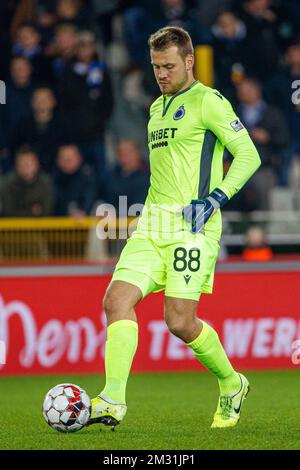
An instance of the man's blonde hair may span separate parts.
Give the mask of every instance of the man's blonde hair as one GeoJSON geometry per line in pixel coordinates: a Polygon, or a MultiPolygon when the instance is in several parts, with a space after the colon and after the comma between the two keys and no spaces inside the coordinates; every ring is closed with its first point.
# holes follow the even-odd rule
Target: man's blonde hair
{"type": "Polygon", "coordinates": [[[194,54],[193,44],[189,33],[182,28],[178,27],[169,26],[160,29],[149,37],[148,44],[151,50],[162,51],[174,45],[178,47],[178,51],[184,60],[189,54],[194,54]]]}

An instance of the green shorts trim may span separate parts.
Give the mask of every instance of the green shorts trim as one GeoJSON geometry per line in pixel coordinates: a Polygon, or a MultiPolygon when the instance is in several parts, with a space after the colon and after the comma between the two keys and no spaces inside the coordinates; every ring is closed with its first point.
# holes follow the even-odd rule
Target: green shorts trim
{"type": "Polygon", "coordinates": [[[164,289],[164,286],[160,286],[153,281],[150,276],[138,272],[131,269],[124,268],[120,268],[116,270],[113,275],[112,281],[120,280],[134,285],[140,289],[142,293],[143,299],[147,295],[152,292],[158,292],[164,289]]]}

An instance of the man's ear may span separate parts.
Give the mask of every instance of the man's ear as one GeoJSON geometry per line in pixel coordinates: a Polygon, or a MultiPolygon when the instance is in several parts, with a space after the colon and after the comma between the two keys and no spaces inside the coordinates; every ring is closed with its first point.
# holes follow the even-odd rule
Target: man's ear
{"type": "Polygon", "coordinates": [[[194,63],[194,55],[190,54],[186,57],[186,65],[187,71],[191,71],[193,69],[194,63]]]}

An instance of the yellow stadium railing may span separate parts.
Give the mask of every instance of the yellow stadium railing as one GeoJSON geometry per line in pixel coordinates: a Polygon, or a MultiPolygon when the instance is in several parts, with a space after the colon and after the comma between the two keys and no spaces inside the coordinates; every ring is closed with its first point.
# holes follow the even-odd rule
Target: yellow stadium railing
{"type": "Polygon", "coordinates": [[[104,219],[97,217],[88,217],[78,220],[71,217],[54,217],[52,218],[0,218],[0,263],[41,262],[72,262],[97,261],[118,256],[126,240],[127,228],[129,224],[135,224],[135,218],[120,219],[115,222],[110,221],[108,226],[104,219]],[[97,227],[100,222],[102,229],[107,227],[107,239],[99,238],[97,227]],[[122,238],[120,235],[122,229],[122,238]]]}

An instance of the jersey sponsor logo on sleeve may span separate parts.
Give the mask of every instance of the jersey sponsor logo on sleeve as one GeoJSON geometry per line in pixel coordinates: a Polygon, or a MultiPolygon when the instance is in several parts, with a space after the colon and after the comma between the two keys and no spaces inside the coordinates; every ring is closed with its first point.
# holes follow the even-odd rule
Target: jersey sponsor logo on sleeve
{"type": "Polygon", "coordinates": [[[244,127],[240,120],[239,121],[238,119],[230,123],[231,127],[237,132],[243,129],[244,129],[244,127]]]}
{"type": "Polygon", "coordinates": [[[174,120],[178,120],[182,118],[185,114],[185,109],[183,105],[179,107],[174,114],[173,117],[174,120]]]}

